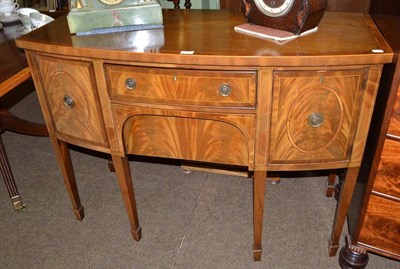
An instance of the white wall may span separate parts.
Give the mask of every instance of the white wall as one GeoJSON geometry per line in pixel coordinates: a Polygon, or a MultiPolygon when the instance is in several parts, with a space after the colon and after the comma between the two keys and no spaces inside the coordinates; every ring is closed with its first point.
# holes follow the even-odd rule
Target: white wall
{"type": "MultiPolygon", "coordinates": [[[[192,6],[191,8],[194,9],[219,9],[219,0],[191,0],[192,6]]],[[[174,6],[172,0],[171,2],[166,0],[160,0],[160,3],[163,8],[173,8],[174,6]]],[[[182,10],[184,7],[185,0],[180,0],[180,6],[182,10]]]]}

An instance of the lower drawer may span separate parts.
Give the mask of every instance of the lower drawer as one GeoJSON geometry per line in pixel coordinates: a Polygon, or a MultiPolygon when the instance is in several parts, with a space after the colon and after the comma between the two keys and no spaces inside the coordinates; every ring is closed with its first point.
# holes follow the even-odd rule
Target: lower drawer
{"type": "Polygon", "coordinates": [[[124,125],[123,131],[125,146],[127,153],[140,155],[171,158],[188,160],[245,166],[252,166],[254,155],[254,146],[253,131],[254,116],[231,115],[228,122],[221,118],[195,118],[161,115],[135,115],[127,119],[124,125]]]}
{"type": "Polygon", "coordinates": [[[373,195],[371,195],[368,205],[364,221],[361,228],[358,242],[365,247],[374,249],[380,253],[388,256],[400,259],[400,203],[373,195]]]}

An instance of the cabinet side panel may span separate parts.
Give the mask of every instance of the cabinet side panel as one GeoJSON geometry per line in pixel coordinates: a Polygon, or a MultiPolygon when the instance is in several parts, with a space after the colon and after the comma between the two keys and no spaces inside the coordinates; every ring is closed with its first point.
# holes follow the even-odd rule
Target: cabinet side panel
{"type": "MultiPolygon", "coordinates": [[[[391,135],[396,136],[399,141],[400,139],[400,84],[397,91],[397,97],[394,104],[390,122],[389,127],[388,133],[391,135]]],[[[399,78],[396,80],[399,81],[399,78]]],[[[399,76],[400,74],[400,73],[398,74],[399,76]]]]}
{"type": "Polygon", "coordinates": [[[400,210],[400,204],[396,202],[373,195],[371,195],[365,218],[360,232],[359,243],[360,244],[381,254],[399,259],[400,257],[400,217],[398,213],[400,210]]]}
{"type": "MultiPolygon", "coordinates": [[[[374,182],[373,189],[374,192],[378,192],[382,194],[388,195],[398,199],[400,204],[400,143],[389,139],[386,139],[382,153],[380,162],[378,168],[377,174],[374,182]]],[[[400,211],[399,214],[400,217],[400,211]]]]}

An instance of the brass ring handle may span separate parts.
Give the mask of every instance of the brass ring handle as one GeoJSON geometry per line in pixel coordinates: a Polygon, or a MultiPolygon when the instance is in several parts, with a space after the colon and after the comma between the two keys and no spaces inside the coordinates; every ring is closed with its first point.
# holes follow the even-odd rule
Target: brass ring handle
{"type": "Polygon", "coordinates": [[[74,107],[75,103],[73,99],[70,96],[66,95],[65,95],[63,99],[63,101],[64,105],[68,108],[70,108],[74,107]]]}
{"type": "Polygon", "coordinates": [[[135,80],[131,78],[128,78],[127,80],[126,78],[125,85],[128,90],[132,90],[135,89],[137,84],[135,80]]]}
{"type": "Polygon", "coordinates": [[[311,114],[308,119],[308,122],[311,127],[316,128],[322,125],[322,124],[324,120],[323,114],[319,112],[315,112],[311,114]]]}
{"type": "Polygon", "coordinates": [[[229,96],[232,91],[232,90],[230,86],[226,84],[222,84],[219,88],[219,94],[224,97],[225,97],[229,96]]]}

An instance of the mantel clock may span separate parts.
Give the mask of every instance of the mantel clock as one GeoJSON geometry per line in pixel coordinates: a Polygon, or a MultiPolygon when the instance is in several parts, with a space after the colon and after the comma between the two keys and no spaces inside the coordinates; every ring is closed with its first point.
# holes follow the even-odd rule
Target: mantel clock
{"type": "Polygon", "coordinates": [[[293,33],[297,35],[303,32],[311,29],[317,26],[319,23],[327,6],[327,0],[243,0],[243,9],[246,17],[249,23],[289,32],[293,33]]]}

